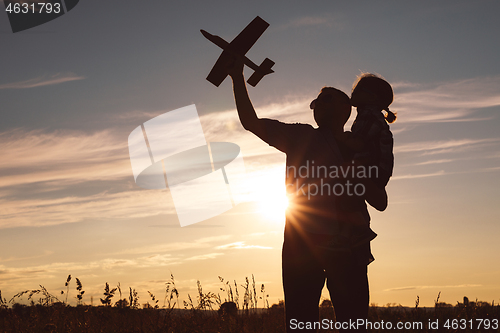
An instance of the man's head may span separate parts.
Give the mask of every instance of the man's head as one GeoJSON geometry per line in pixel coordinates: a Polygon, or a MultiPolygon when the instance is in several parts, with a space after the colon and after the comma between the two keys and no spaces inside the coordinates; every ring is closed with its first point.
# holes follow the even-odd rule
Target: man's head
{"type": "Polygon", "coordinates": [[[351,106],[349,97],[342,91],[332,87],[324,87],[316,99],[311,102],[310,107],[313,111],[314,118],[319,127],[342,128],[349,118],[351,111],[351,106]]]}

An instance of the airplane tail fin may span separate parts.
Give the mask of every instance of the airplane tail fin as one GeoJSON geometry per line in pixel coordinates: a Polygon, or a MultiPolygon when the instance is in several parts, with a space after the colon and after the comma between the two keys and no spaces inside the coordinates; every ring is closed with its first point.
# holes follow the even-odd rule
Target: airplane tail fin
{"type": "Polygon", "coordinates": [[[258,69],[251,76],[247,81],[247,83],[254,87],[256,86],[259,81],[263,78],[263,76],[274,72],[271,68],[276,63],[268,58],[266,58],[261,64],[258,69]]]}

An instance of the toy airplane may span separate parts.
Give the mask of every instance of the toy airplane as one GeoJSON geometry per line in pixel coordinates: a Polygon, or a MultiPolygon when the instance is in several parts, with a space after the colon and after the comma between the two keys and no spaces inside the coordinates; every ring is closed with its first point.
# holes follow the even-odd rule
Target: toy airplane
{"type": "Polygon", "coordinates": [[[263,76],[274,72],[271,68],[275,63],[271,60],[267,58],[258,66],[246,57],[245,55],[267,28],[269,24],[261,18],[258,15],[251,23],[247,25],[241,33],[229,43],[224,40],[220,37],[209,33],[202,29],[201,32],[207,39],[223,49],[223,51],[216,63],[207,77],[207,80],[218,87],[224,80],[228,74],[226,70],[227,63],[233,60],[234,56],[240,57],[247,66],[255,71],[248,80],[248,84],[254,86],[261,80],[263,76]]]}

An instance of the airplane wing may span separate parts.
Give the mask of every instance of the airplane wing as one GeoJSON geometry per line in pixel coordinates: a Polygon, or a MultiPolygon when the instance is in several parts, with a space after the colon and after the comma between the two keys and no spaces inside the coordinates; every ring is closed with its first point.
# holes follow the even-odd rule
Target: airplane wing
{"type": "Polygon", "coordinates": [[[269,25],[268,23],[258,16],[254,20],[247,25],[241,33],[230,42],[231,49],[242,56],[244,56],[260,37],[262,35],[269,25]]]}
{"type": "MultiPolygon", "coordinates": [[[[270,24],[258,16],[253,21],[249,23],[239,35],[233,39],[229,45],[232,51],[242,56],[244,56],[264,32],[270,24]]],[[[226,65],[232,58],[231,52],[223,51],[216,63],[207,77],[207,80],[218,87],[223,82],[227,75],[225,68],[226,65]]]]}
{"type": "Polygon", "coordinates": [[[226,70],[226,64],[233,59],[233,57],[229,52],[223,51],[222,53],[213,67],[206,79],[217,87],[222,83],[227,76],[228,74],[226,70]]]}

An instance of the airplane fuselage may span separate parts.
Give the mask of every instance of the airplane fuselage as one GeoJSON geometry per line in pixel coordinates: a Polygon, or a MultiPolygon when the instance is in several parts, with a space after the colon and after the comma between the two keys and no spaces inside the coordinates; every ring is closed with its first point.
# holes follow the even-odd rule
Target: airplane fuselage
{"type": "MultiPolygon", "coordinates": [[[[219,36],[210,34],[206,31],[201,29],[201,33],[209,40],[213,43],[221,48],[225,51],[230,53],[235,56],[240,58],[243,59],[244,64],[246,65],[255,71],[262,72],[262,69],[257,65],[245,56],[243,56],[232,49],[229,43],[223,39],[219,36]]],[[[271,71],[266,73],[266,74],[274,72],[272,70],[271,71]]]]}
{"type": "Polygon", "coordinates": [[[274,64],[272,60],[265,58],[261,64],[257,65],[245,56],[248,51],[267,28],[270,25],[258,16],[249,24],[229,43],[220,37],[209,33],[204,30],[200,30],[204,37],[216,45],[223,49],[223,51],[206,79],[218,87],[228,75],[228,68],[235,58],[241,59],[245,65],[254,70],[254,72],[247,81],[251,86],[255,86],[265,75],[275,72],[271,69],[274,64]]]}

